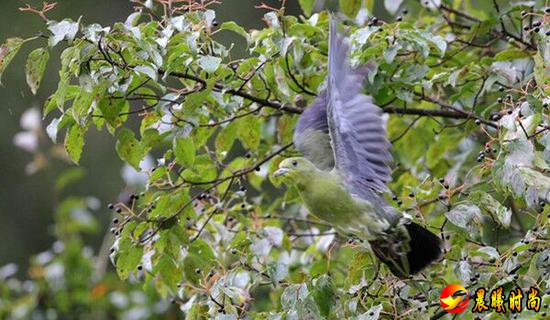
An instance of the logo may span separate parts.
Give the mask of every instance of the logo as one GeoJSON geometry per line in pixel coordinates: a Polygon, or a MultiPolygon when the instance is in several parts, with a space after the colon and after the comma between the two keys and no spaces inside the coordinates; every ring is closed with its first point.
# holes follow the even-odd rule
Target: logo
{"type": "Polygon", "coordinates": [[[468,306],[469,299],[470,297],[468,292],[462,285],[458,284],[452,284],[445,287],[442,291],[440,295],[440,303],[444,310],[450,313],[456,314],[464,311],[468,306]]]}

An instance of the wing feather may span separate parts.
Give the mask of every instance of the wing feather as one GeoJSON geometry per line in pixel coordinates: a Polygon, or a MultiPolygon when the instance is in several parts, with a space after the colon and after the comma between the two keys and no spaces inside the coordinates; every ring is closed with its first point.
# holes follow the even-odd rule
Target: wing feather
{"type": "Polygon", "coordinates": [[[390,181],[391,170],[387,164],[393,160],[390,151],[391,145],[386,138],[386,132],[382,118],[382,110],[372,102],[372,98],[362,93],[362,82],[368,69],[366,65],[353,70],[349,63],[349,45],[341,34],[337,33],[336,22],[331,18],[329,33],[329,60],[327,88],[321,92],[312,105],[303,112],[299,119],[294,132],[294,142],[299,151],[320,169],[327,170],[334,168],[338,170],[344,178],[348,189],[359,196],[366,197],[374,190],[382,192],[387,190],[385,183],[390,181]]]}

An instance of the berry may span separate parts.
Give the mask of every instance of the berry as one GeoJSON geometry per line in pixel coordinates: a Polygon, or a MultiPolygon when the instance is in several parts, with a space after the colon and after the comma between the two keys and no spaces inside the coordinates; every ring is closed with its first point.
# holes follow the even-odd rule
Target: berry
{"type": "Polygon", "coordinates": [[[412,192],[410,192],[409,195],[409,197],[414,198],[415,196],[416,195],[412,192]]]}
{"type": "Polygon", "coordinates": [[[216,27],[220,24],[215,20],[212,22],[212,24],[215,28],[216,27]]]}
{"type": "Polygon", "coordinates": [[[123,212],[122,211],[122,208],[118,207],[117,209],[116,207],[116,212],[119,213],[123,212]]]}
{"type": "Polygon", "coordinates": [[[398,199],[397,195],[393,195],[392,198],[392,200],[397,201],[398,199]]]}
{"type": "Polygon", "coordinates": [[[403,15],[407,15],[408,14],[408,10],[406,9],[405,8],[402,12],[403,15]]]}
{"type": "Polygon", "coordinates": [[[396,16],[396,21],[399,22],[400,22],[404,19],[400,16],[398,16],[397,18],[396,16]]]}
{"type": "Polygon", "coordinates": [[[117,224],[119,223],[119,219],[115,218],[112,220],[112,223],[116,225],[117,224]]]}
{"type": "Polygon", "coordinates": [[[114,209],[114,205],[111,203],[109,203],[107,207],[108,207],[109,211],[110,210],[114,209]]]}
{"type": "Polygon", "coordinates": [[[480,125],[481,124],[481,120],[480,119],[476,119],[475,122],[476,125],[480,125]]]}
{"type": "Polygon", "coordinates": [[[140,272],[143,268],[142,265],[138,265],[137,268],[140,272]]]}
{"type": "Polygon", "coordinates": [[[246,192],[246,187],[245,186],[241,186],[239,189],[239,191],[244,192],[246,192]]]}
{"type": "Polygon", "coordinates": [[[195,268],[195,273],[200,274],[201,273],[201,269],[197,268],[196,270],[195,268]]]}
{"type": "Polygon", "coordinates": [[[535,33],[539,33],[540,32],[540,28],[539,27],[535,27],[537,28],[533,28],[535,29],[533,30],[535,33]]]}

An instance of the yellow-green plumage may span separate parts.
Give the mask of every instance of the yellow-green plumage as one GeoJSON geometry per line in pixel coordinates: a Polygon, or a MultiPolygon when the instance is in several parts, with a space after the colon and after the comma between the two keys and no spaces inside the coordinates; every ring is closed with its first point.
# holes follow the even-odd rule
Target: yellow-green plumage
{"type": "Polygon", "coordinates": [[[374,205],[368,201],[352,195],[345,187],[340,173],[334,170],[328,172],[319,170],[305,158],[296,157],[283,160],[279,167],[288,170],[283,176],[285,182],[296,186],[307,209],[318,218],[331,224],[343,233],[356,236],[365,240],[372,240],[389,228],[391,222],[377,214],[374,205]]]}

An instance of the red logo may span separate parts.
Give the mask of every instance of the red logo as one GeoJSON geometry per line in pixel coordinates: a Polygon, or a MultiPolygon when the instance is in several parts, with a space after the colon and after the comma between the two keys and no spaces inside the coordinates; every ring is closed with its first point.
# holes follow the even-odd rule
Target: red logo
{"type": "Polygon", "coordinates": [[[443,308],[449,313],[455,314],[464,311],[468,306],[469,298],[469,294],[467,290],[463,286],[459,284],[452,284],[445,287],[442,291],[440,295],[440,303],[443,308]]]}

